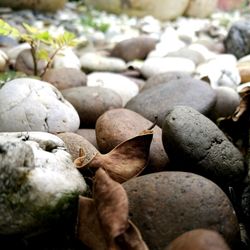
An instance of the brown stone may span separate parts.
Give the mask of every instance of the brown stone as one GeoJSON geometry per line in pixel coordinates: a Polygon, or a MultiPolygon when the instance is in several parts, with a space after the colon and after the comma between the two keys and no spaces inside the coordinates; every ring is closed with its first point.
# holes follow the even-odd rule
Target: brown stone
{"type": "Polygon", "coordinates": [[[80,148],[83,149],[84,155],[85,157],[86,155],[86,159],[92,159],[95,154],[97,153],[97,149],[87,140],[81,136],[75,133],[67,132],[65,133],[63,133],[57,134],[58,137],[63,140],[68,150],[68,152],[72,155],[72,159],[73,161],[77,158],[79,157],[79,152],[80,148]]]}
{"type": "Polygon", "coordinates": [[[250,80],[250,61],[245,61],[247,62],[239,62],[237,65],[237,67],[239,71],[241,79],[241,83],[249,82],[250,80]]]}
{"type": "MultiPolygon", "coordinates": [[[[34,75],[34,64],[30,49],[26,49],[19,53],[16,59],[15,68],[16,70],[24,73],[28,75],[34,75]]],[[[41,60],[39,60],[37,66],[38,75],[42,74],[45,68],[46,64],[46,62],[41,60]]]]}
{"type": "Polygon", "coordinates": [[[184,233],[193,229],[203,228],[218,231],[225,239],[229,245],[238,240],[239,234],[239,227],[236,215],[231,203],[225,193],[215,184],[209,180],[201,176],[195,174],[183,172],[161,172],[134,178],[124,183],[123,185],[128,195],[130,207],[129,210],[130,219],[133,221],[140,231],[149,248],[156,250],[164,249],[167,245],[177,237],[184,233]]]}
{"type": "Polygon", "coordinates": [[[173,241],[170,244],[165,250],[230,250],[229,246],[227,244],[221,235],[217,232],[212,230],[200,229],[196,229],[185,233],[178,237],[173,241]]]}
{"type": "Polygon", "coordinates": [[[96,134],[95,129],[79,129],[76,131],[76,135],[77,134],[83,137],[87,140],[93,145],[97,148],[98,148],[97,142],[96,139],[96,134]]]}
{"type": "Polygon", "coordinates": [[[120,58],[126,61],[126,62],[135,60],[136,59],[141,59],[141,60],[145,59],[149,52],[155,49],[155,47],[157,40],[153,38],[145,36],[140,36],[142,37],[131,38],[120,42],[115,46],[111,52],[111,56],[120,58]]]}
{"type": "MultiPolygon", "coordinates": [[[[126,109],[114,109],[104,113],[96,122],[96,134],[98,146],[101,152],[106,153],[108,152],[120,143],[137,135],[144,130],[148,129],[153,123],[142,116],[130,110],[126,109]]],[[[161,138],[162,132],[161,128],[157,126],[153,129],[154,133],[153,138],[151,145],[150,152],[150,161],[148,167],[148,171],[154,172],[164,170],[169,163],[168,157],[164,150],[161,138]]]]}
{"type": "Polygon", "coordinates": [[[66,89],[62,91],[63,96],[72,104],[77,111],[79,115],[81,123],[80,126],[82,128],[94,128],[97,119],[105,112],[111,109],[118,108],[122,108],[122,101],[121,97],[117,93],[110,89],[101,87],[88,87],[82,86],[84,87],[78,87],[66,89]]]}
{"type": "Polygon", "coordinates": [[[50,69],[43,75],[42,80],[50,83],[56,87],[57,89],[61,90],[74,87],[86,86],[87,78],[85,73],[77,69],[73,68],[58,68],[54,69],[50,69]]]}

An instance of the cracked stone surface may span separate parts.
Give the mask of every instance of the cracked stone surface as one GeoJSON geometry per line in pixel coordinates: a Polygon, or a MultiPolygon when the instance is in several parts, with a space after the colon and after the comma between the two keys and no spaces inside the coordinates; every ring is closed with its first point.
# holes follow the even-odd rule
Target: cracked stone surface
{"type": "Polygon", "coordinates": [[[239,150],[230,142],[219,128],[209,119],[197,111],[190,107],[182,106],[175,106],[166,116],[163,126],[163,134],[162,138],[165,149],[175,169],[193,172],[204,176],[214,181],[219,184],[226,185],[233,185],[240,182],[244,177],[246,173],[244,166],[243,157],[239,150]]]}
{"type": "Polygon", "coordinates": [[[36,131],[42,131],[54,133],[61,132],[74,132],[79,128],[80,120],[77,112],[69,102],[65,100],[61,93],[54,87],[50,84],[46,82],[34,79],[26,78],[19,78],[5,83],[0,90],[0,131],[3,132],[36,131]]]}
{"type": "Polygon", "coordinates": [[[20,132],[18,133],[0,133],[0,205],[0,234],[6,234],[29,233],[45,229],[55,223],[65,221],[74,213],[78,195],[86,193],[87,187],[85,181],[73,164],[71,156],[66,150],[66,148],[62,140],[56,136],[45,132],[20,132]]]}

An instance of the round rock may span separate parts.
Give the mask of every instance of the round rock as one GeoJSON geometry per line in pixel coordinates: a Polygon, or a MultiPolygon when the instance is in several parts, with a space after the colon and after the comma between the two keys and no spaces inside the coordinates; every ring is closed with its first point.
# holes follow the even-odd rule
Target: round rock
{"type": "MultiPolygon", "coordinates": [[[[34,68],[34,64],[32,56],[31,51],[30,49],[26,49],[19,53],[16,59],[15,68],[18,71],[20,71],[28,75],[35,75],[34,68]]],[[[38,75],[42,74],[45,68],[46,64],[46,62],[42,60],[38,60],[37,67],[38,75]]]]}
{"type": "Polygon", "coordinates": [[[89,52],[84,54],[83,54],[80,59],[82,68],[85,70],[90,71],[102,71],[117,72],[121,72],[126,70],[126,63],[121,59],[113,57],[107,57],[100,55],[96,53],[89,52]]]}
{"type": "Polygon", "coordinates": [[[185,72],[175,71],[173,72],[168,72],[156,75],[154,75],[147,79],[146,83],[145,84],[142,89],[142,91],[143,91],[150,88],[154,87],[160,84],[166,83],[172,80],[177,80],[185,78],[191,78],[191,75],[185,72]]]}
{"type": "Polygon", "coordinates": [[[241,20],[232,24],[232,25],[224,42],[227,53],[230,53],[235,55],[238,59],[250,53],[250,21],[248,20],[241,20]]]}
{"type": "Polygon", "coordinates": [[[141,68],[141,72],[144,77],[148,78],[154,75],[155,75],[167,72],[176,71],[181,71],[189,73],[193,73],[195,70],[195,65],[193,61],[189,59],[181,57],[167,57],[161,58],[156,57],[153,57],[146,59],[144,63],[141,68]]]}
{"type": "Polygon", "coordinates": [[[50,83],[56,87],[57,89],[61,90],[69,88],[84,86],[86,86],[87,80],[86,74],[80,70],[73,68],[59,68],[57,69],[51,69],[47,70],[45,74],[42,76],[42,80],[50,83]]]}
{"type": "Polygon", "coordinates": [[[34,79],[26,78],[20,78],[5,83],[0,90],[0,132],[7,132],[30,131],[42,131],[54,133],[67,131],[70,132],[76,131],[79,127],[80,121],[78,114],[72,105],[64,99],[61,93],[52,85],[46,82],[34,79]]]}
{"type": "Polygon", "coordinates": [[[139,89],[138,85],[127,77],[123,76],[119,74],[106,72],[95,72],[88,75],[87,86],[97,86],[107,88],[112,90],[121,96],[123,105],[124,107],[128,101],[139,93],[139,89]]]}
{"type": "Polygon", "coordinates": [[[222,236],[217,232],[213,230],[201,229],[195,229],[185,233],[178,237],[173,241],[170,244],[165,250],[194,250],[192,249],[199,250],[230,250],[229,246],[227,244],[222,236]]]}
{"type": "Polygon", "coordinates": [[[217,98],[216,97],[216,102],[215,107],[214,107],[212,116],[215,120],[220,117],[226,117],[232,115],[235,111],[237,107],[240,103],[240,97],[236,90],[233,89],[229,87],[221,86],[222,87],[217,87],[215,90],[217,98]]]}
{"type": "Polygon", "coordinates": [[[190,230],[199,228],[210,229],[218,231],[226,240],[230,244],[238,238],[239,228],[235,212],[229,200],[223,191],[215,184],[209,180],[201,176],[190,173],[180,172],[162,172],[146,175],[131,179],[123,184],[129,199],[129,214],[130,218],[140,230],[143,238],[150,249],[161,250],[177,237],[190,230]]]}
{"type": "MultiPolygon", "coordinates": [[[[96,123],[96,137],[99,148],[101,152],[106,153],[112,150],[116,146],[120,143],[131,138],[140,134],[144,130],[148,129],[152,124],[151,122],[135,112],[127,109],[114,109],[106,112],[101,116],[98,119],[96,123]]],[[[161,138],[162,133],[161,129],[157,126],[153,129],[154,133],[153,138],[150,149],[149,163],[146,171],[153,172],[165,170],[169,163],[167,155],[164,150],[161,138]]]]}
{"type": "Polygon", "coordinates": [[[124,40],[120,42],[113,48],[111,52],[111,56],[120,58],[127,62],[132,61],[138,59],[144,60],[147,56],[150,51],[151,51],[156,48],[155,47],[157,40],[153,38],[145,36],[139,36],[141,37],[137,37],[129,39],[124,40]]]}
{"type": "Polygon", "coordinates": [[[83,149],[85,158],[89,160],[93,158],[94,155],[98,152],[96,148],[87,140],[80,135],[79,135],[75,133],[68,132],[64,133],[57,134],[57,135],[65,144],[65,145],[68,151],[71,155],[73,160],[74,160],[79,157],[79,150],[82,149],[83,149]]]}
{"type": "Polygon", "coordinates": [[[75,133],[83,137],[87,140],[94,146],[98,149],[97,141],[96,138],[96,134],[95,129],[87,129],[82,128],[78,129],[75,133]]]}
{"type": "Polygon", "coordinates": [[[23,234],[30,233],[34,234],[37,232],[47,230],[57,225],[67,221],[69,217],[74,218],[77,206],[78,196],[85,193],[87,189],[85,181],[72,162],[70,154],[67,152],[63,141],[56,136],[48,133],[40,132],[24,132],[22,133],[0,133],[0,169],[1,173],[0,182],[0,234],[4,235],[13,234],[23,234]]]}
{"type": "Polygon", "coordinates": [[[243,157],[239,150],[229,141],[221,130],[209,119],[197,111],[190,107],[182,106],[177,106],[167,113],[163,126],[163,135],[162,140],[171,162],[174,166],[174,170],[182,170],[196,173],[204,176],[219,184],[223,187],[228,185],[231,186],[241,182],[246,173],[245,171],[243,157]]]}
{"type": "Polygon", "coordinates": [[[62,91],[63,96],[74,106],[78,113],[80,117],[81,124],[79,125],[82,127],[87,127],[94,128],[96,121],[105,111],[116,108],[122,108],[122,100],[120,96],[115,92],[110,89],[99,87],[76,87],[72,88],[66,89],[62,91]]]}
{"type": "Polygon", "coordinates": [[[190,106],[197,110],[205,115],[209,115],[209,114],[215,103],[216,99],[216,95],[213,89],[205,82],[198,80],[190,78],[186,78],[178,80],[173,80],[165,84],[161,84],[153,88],[148,89],[142,92],[132,99],[127,103],[126,108],[130,109],[140,114],[151,121],[154,121],[156,116],[159,118],[157,124],[161,127],[167,113],[170,110],[177,105],[183,105],[190,106]]]}

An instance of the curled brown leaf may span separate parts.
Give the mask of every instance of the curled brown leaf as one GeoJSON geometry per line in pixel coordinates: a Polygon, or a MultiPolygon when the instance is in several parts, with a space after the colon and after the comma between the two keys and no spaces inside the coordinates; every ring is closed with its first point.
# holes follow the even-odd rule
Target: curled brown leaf
{"type": "Polygon", "coordinates": [[[128,180],[140,174],[144,169],[147,165],[149,157],[150,146],[153,136],[153,130],[146,130],[139,135],[123,142],[116,146],[113,150],[106,154],[100,154],[99,152],[88,162],[84,161],[84,156],[83,158],[79,157],[74,162],[80,170],[85,170],[83,169],[90,168],[97,169],[101,167],[106,170],[110,177],[120,183],[128,180]]]}
{"type": "Polygon", "coordinates": [[[99,249],[107,250],[108,248],[106,242],[106,240],[103,234],[99,220],[97,216],[97,213],[95,205],[94,200],[86,197],[81,196],[79,197],[78,210],[78,215],[76,229],[76,237],[80,240],[87,246],[93,250],[101,250],[99,249]]]}
{"type": "Polygon", "coordinates": [[[128,210],[129,212],[128,200],[126,192],[122,186],[118,183],[111,179],[107,173],[100,167],[96,172],[94,184],[94,191],[93,189],[94,199],[97,211],[97,215],[98,217],[109,246],[112,246],[114,243],[114,239],[125,232],[128,227],[128,210]]]}
{"type": "Polygon", "coordinates": [[[129,220],[129,225],[126,231],[121,235],[116,238],[116,244],[120,246],[120,249],[141,250],[148,250],[148,248],[142,237],[140,232],[136,226],[135,226],[131,220],[129,220]]]}

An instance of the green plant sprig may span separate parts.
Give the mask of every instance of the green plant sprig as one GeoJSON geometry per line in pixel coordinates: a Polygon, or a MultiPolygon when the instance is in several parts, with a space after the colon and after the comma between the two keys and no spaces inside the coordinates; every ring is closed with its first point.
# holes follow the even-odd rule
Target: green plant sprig
{"type": "Polygon", "coordinates": [[[75,36],[73,33],[65,31],[65,32],[56,36],[51,35],[48,31],[40,31],[36,28],[25,23],[22,24],[25,30],[25,33],[20,32],[19,30],[13,27],[6,22],[0,18],[0,35],[7,36],[11,36],[19,39],[29,44],[31,48],[31,52],[34,65],[34,75],[38,76],[38,70],[37,63],[38,65],[38,60],[42,60],[46,61],[46,65],[42,74],[42,75],[50,68],[55,57],[59,52],[61,50],[67,47],[73,47],[77,45],[77,41],[75,36]]]}

